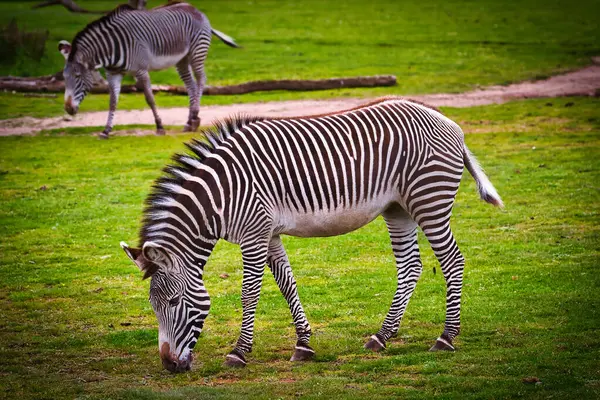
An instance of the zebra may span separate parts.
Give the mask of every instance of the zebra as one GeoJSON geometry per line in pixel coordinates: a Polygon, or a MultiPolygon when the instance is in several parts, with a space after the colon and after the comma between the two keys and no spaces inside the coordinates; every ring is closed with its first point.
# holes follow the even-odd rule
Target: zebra
{"type": "Polygon", "coordinates": [[[112,128],[123,76],[126,72],[134,74],[138,86],[143,87],[145,98],[153,113],[158,135],[164,135],[165,131],[158,113],[151,88],[149,71],[164,69],[175,65],[189,96],[189,115],[184,131],[196,131],[200,123],[198,115],[200,101],[207,78],[203,66],[213,34],[231,47],[239,47],[231,37],[217,30],[212,28],[206,16],[189,4],[173,2],[150,10],[137,10],[128,5],[121,5],[105,16],[89,24],[75,36],[72,44],[64,40],[59,41],[58,49],[66,61],[63,73],[65,81],[64,110],[71,115],[75,115],[83,99],[92,88],[98,74],[96,70],[103,67],[106,73],[110,99],[108,119],[100,138],[107,139],[112,128]]]}
{"type": "Polygon", "coordinates": [[[445,328],[430,350],[454,350],[453,341],[460,330],[460,306],[464,261],[450,229],[451,211],[465,165],[476,181],[480,197],[487,202],[503,208],[501,198],[465,144],[463,132],[457,124],[432,107],[400,98],[389,97],[352,109],[333,114],[291,118],[236,117],[221,121],[204,132],[206,140],[195,139],[186,144],[191,152],[175,155],[173,164],[164,168],[165,174],[156,181],[147,200],[140,236],[141,248],[134,248],[121,241],[121,247],[146,277],[151,277],[150,300],[159,323],[159,351],[164,367],[172,371],[186,371],[192,366],[192,352],[210,308],[210,299],[203,280],[204,267],[217,241],[221,238],[241,246],[243,264],[241,300],[243,308],[241,332],[234,349],[225,358],[226,365],[236,367],[246,366],[246,355],[252,351],[254,322],[265,264],[269,267],[290,309],[298,338],[291,361],[311,360],[315,352],[309,345],[311,329],[298,295],[296,282],[280,236],[321,237],[345,234],[363,226],[382,214],[388,229],[397,269],[397,288],[390,308],[379,331],[371,336],[364,347],[374,351],[384,350],[389,339],[397,333],[399,325],[422,270],[417,239],[417,226],[422,229],[440,263],[447,287],[445,328]]]}

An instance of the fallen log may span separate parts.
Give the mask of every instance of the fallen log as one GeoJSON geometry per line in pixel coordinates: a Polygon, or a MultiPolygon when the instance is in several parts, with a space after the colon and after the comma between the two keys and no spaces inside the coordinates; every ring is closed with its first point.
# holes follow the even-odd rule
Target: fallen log
{"type": "Polygon", "coordinates": [[[346,78],[336,78],[316,80],[280,80],[258,81],[249,82],[241,84],[228,86],[210,86],[205,89],[204,94],[213,95],[233,95],[261,91],[285,90],[292,91],[302,91],[323,90],[345,88],[392,86],[396,84],[396,77],[391,75],[377,75],[375,76],[352,77],[346,78]]]}
{"type": "MultiPolygon", "coordinates": [[[[348,88],[394,86],[396,82],[396,77],[392,75],[377,75],[360,77],[336,78],[317,80],[272,80],[254,81],[236,85],[222,86],[206,86],[203,95],[235,95],[261,91],[285,90],[292,91],[309,91],[348,88]]],[[[64,92],[64,82],[61,75],[56,74],[49,76],[34,78],[6,77],[0,77],[0,90],[22,92],[64,92]]],[[[152,85],[153,92],[158,92],[187,95],[187,91],[184,86],[161,85],[152,85]]],[[[123,85],[120,93],[129,93],[142,92],[135,85],[123,85]]],[[[97,93],[108,93],[108,86],[101,84],[94,87],[90,92],[97,93]]]]}
{"type": "Polygon", "coordinates": [[[63,6],[69,11],[74,13],[91,14],[106,14],[111,11],[93,11],[85,9],[79,6],[75,1],[71,0],[48,0],[37,4],[33,6],[32,5],[32,9],[42,8],[50,6],[59,5],[63,6]]]}

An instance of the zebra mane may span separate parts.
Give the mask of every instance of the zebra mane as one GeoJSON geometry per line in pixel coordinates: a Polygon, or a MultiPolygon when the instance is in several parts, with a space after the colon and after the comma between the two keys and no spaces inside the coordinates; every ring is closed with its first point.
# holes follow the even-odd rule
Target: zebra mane
{"type": "Polygon", "coordinates": [[[422,106],[426,108],[437,112],[443,115],[445,114],[437,107],[422,101],[416,100],[414,99],[401,96],[395,96],[391,95],[389,96],[385,96],[380,98],[372,104],[378,104],[376,103],[383,102],[392,100],[397,100],[404,101],[417,104],[422,106]]]}
{"type": "Polygon", "coordinates": [[[85,36],[89,31],[103,24],[107,21],[111,20],[116,16],[122,14],[122,13],[137,10],[128,4],[123,4],[118,6],[107,14],[96,20],[91,22],[84,28],[76,34],[73,40],[72,45],[72,49],[69,55],[68,60],[69,62],[73,61],[76,54],[78,45],[81,38],[85,36]]]}
{"type": "Polygon", "coordinates": [[[240,114],[214,122],[213,127],[202,129],[200,133],[205,139],[195,138],[184,144],[191,152],[174,154],[171,159],[173,163],[168,165],[162,170],[164,174],[155,181],[148,196],[145,201],[142,226],[139,235],[140,246],[148,239],[149,229],[162,212],[170,208],[167,201],[173,198],[174,194],[170,189],[173,185],[182,186],[190,175],[194,174],[199,167],[204,164],[207,158],[216,151],[217,147],[226,140],[235,132],[245,126],[255,122],[266,120],[267,118],[240,114]]]}

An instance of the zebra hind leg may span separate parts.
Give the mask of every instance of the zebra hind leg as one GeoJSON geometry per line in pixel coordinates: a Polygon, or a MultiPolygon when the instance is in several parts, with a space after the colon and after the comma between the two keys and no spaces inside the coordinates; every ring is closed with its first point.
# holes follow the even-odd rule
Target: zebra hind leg
{"type": "Polygon", "coordinates": [[[441,350],[454,351],[453,341],[459,333],[460,329],[460,319],[461,297],[464,267],[465,261],[455,241],[449,225],[449,220],[442,224],[426,226],[423,230],[440,264],[446,283],[446,317],[444,330],[441,336],[437,339],[435,344],[430,349],[430,351],[437,351],[441,350]]]}
{"type": "Polygon", "coordinates": [[[388,313],[379,331],[365,344],[365,348],[374,351],[384,350],[389,339],[397,334],[402,317],[422,271],[422,265],[417,240],[417,225],[404,210],[396,206],[386,211],[383,215],[387,225],[396,262],[397,270],[397,289],[388,313]]]}
{"type": "Polygon", "coordinates": [[[184,57],[176,66],[178,72],[180,77],[184,83],[189,97],[189,112],[188,119],[184,127],[184,132],[194,131],[199,125],[198,115],[199,109],[197,86],[192,76],[192,72],[188,57],[184,57]],[[198,120],[196,124],[194,118],[198,120]]]}
{"type": "Polygon", "coordinates": [[[309,346],[309,342],[311,334],[311,328],[309,324],[298,295],[296,282],[285,250],[279,236],[274,236],[269,243],[268,264],[280,290],[287,302],[296,328],[297,341],[294,353],[289,361],[307,361],[312,359],[315,353],[313,349],[309,346]]]}
{"type": "Polygon", "coordinates": [[[137,71],[136,76],[137,82],[143,89],[145,97],[147,103],[150,107],[154,116],[156,127],[156,135],[164,135],[165,131],[160,118],[158,114],[154,98],[151,87],[150,79],[148,71],[137,71]]]}
{"type": "Polygon", "coordinates": [[[186,130],[192,131],[196,131],[199,126],[201,121],[198,115],[201,100],[206,81],[206,75],[204,69],[204,61],[206,57],[206,52],[201,46],[197,51],[192,54],[191,66],[193,71],[196,82],[195,98],[190,97],[190,117],[187,125],[186,126],[186,130]]]}

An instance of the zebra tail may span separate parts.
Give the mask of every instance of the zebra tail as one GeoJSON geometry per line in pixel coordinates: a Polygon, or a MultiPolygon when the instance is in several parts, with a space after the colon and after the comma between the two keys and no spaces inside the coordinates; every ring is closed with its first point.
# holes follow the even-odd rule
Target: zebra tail
{"type": "Polygon", "coordinates": [[[235,48],[239,48],[240,46],[236,43],[234,39],[224,33],[219,31],[215,29],[211,29],[212,33],[212,34],[216,36],[226,44],[230,46],[235,48]]]}
{"type": "Polygon", "coordinates": [[[502,200],[495,188],[486,175],[475,157],[464,144],[463,157],[465,166],[476,182],[481,199],[500,208],[504,207],[502,200]]]}

